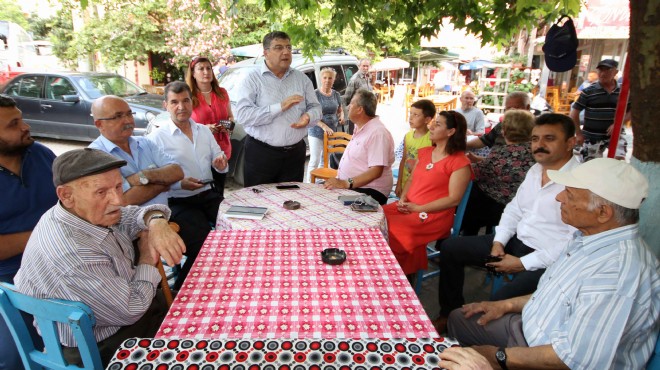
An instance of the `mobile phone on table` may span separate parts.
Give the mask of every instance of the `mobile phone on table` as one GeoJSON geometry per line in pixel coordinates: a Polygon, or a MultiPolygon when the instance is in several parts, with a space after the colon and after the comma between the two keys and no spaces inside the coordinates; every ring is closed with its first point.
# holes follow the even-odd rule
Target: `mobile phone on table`
{"type": "Polygon", "coordinates": [[[200,184],[201,183],[205,185],[209,184],[214,182],[214,179],[204,179],[200,180],[200,184]]]}
{"type": "Polygon", "coordinates": [[[300,189],[299,185],[291,184],[289,185],[276,185],[276,189],[283,190],[296,189],[300,189]]]}
{"type": "Polygon", "coordinates": [[[351,204],[351,208],[353,211],[360,212],[376,212],[378,208],[378,207],[366,204],[362,205],[355,204],[351,204]]]}
{"type": "Polygon", "coordinates": [[[337,199],[345,205],[349,205],[353,204],[356,200],[360,198],[360,195],[340,195],[337,199]]]}

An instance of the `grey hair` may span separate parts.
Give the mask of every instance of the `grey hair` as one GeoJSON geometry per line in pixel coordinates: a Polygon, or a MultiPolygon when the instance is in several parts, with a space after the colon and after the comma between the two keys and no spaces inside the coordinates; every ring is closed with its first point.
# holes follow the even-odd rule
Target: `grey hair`
{"type": "Polygon", "coordinates": [[[587,208],[588,211],[592,211],[599,207],[606,205],[613,209],[614,217],[618,224],[622,226],[637,223],[639,220],[639,209],[632,209],[624,207],[607,200],[596,194],[590,191],[590,199],[587,208]]]}
{"type": "Polygon", "coordinates": [[[530,105],[530,98],[528,94],[528,93],[521,91],[514,91],[516,92],[512,92],[507,95],[505,100],[514,99],[520,99],[522,102],[524,106],[528,108],[530,105]]]}
{"type": "Polygon", "coordinates": [[[358,89],[354,96],[357,96],[357,102],[356,100],[357,105],[363,107],[365,114],[370,117],[376,117],[377,100],[375,95],[371,92],[365,89],[358,89]]]}
{"type": "Polygon", "coordinates": [[[363,61],[368,61],[371,65],[371,60],[368,58],[363,58],[358,61],[358,65],[361,65],[363,61]]]}
{"type": "Polygon", "coordinates": [[[325,73],[329,73],[333,75],[333,78],[335,78],[337,74],[337,72],[334,68],[330,67],[325,67],[320,70],[320,74],[321,76],[325,73]]]}

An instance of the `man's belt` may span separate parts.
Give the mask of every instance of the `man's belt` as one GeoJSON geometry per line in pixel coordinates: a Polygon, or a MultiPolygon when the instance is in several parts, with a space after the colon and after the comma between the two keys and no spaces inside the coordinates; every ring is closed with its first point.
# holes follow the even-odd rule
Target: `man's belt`
{"type": "Polygon", "coordinates": [[[288,146],[273,146],[259,140],[253,137],[248,135],[253,141],[261,146],[265,147],[272,150],[284,152],[288,152],[295,149],[300,143],[299,141],[298,143],[288,146]]]}

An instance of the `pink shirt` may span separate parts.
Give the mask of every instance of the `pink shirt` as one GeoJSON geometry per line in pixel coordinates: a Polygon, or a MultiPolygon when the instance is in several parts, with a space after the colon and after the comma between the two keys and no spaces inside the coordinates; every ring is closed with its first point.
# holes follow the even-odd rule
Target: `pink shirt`
{"type": "Polygon", "coordinates": [[[373,166],[385,166],[380,177],[360,188],[370,188],[378,191],[387,196],[391,192],[393,184],[393,177],[391,167],[394,162],[394,143],[390,133],[377,116],[366,123],[361,129],[355,128],[354,134],[345,151],[340,162],[338,172],[338,178],[344,180],[355,177],[363,173],[373,166]]]}

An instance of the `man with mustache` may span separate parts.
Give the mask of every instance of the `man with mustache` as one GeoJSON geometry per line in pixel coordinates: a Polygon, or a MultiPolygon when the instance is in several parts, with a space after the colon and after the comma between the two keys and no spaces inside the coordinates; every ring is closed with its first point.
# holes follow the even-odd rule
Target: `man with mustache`
{"type": "Polygon", "coordinates": [[[500,262],[492,262],[487,265],[499,273],[516,273],[515,279],[496,292],[493,300],[500,300],[532,293],[545,269],[556,260],[575,229],[562,222],[560,209],[555,197],[564,187],[548,179],[547,170],[568,171],[580,164],[573,154],[575,128],[571,119],[567,116],[559,114],[545,114],[537,118],[532,133],[531,149],[537,163],[531,167],[512,201],[508,203],[495,230],[495,234],[480,236],[466,236],[448,239],[440,244],[440,287],[439,298],[441,309],[441,316],[434,323],[440,332],[444,332],[449,313],[465,303],[463,297],[464,265],[483,266],[488,256],[500,258],[500,262]]]}
{"type": "MultiPolygon", "coordinates": [[[[156,204],[145,207],[131,206],[123,207],[123,179],[119,170],[126,162],[99,150],[86,148],[69,151],[56,158],[52,166],[53,180],[59,202],[43,215],[34,229],[25,249],[22,265],[15,278],[17,289],[23,293],[42,299],[51,298],[80,301],[91,307],[97,323],[92,329],[103,361],[106,365],[120,343],[130,337],[153,337],[168,309],[162,293],[156,293],[161,277],[155,265],[162,255],[170,265],[179,262],[185,247],[180,237],[167,225],[170,212],[166,205],[156,204]],[[142,232],[139,244],[137,256],[132,242],[142,232]]],[[[59,326],[60,341],[66,347],[63,352],[66,360],[73,365],[81,362],[73,334],[64,326],[59,326]]]]}
{"type": "Polygon", "coordinates": [[[302,182],[304,177],[306,156],[306,145],[303,139],[307,136],[307,127],[310,123],[314,125],[322,118],[321,107],[316,96],[311,80],[302,72],[291,68],[292,58],[292,48],[290,38],[285,32],[273,31],[264,36],[263,41],[264,64],[252,70],[242,81],[242,86],[238,89],[236,116],[238,122],[242,124],[247,134],[245,142],[244,183],[246,187],[262,184],[294,181],[302,182]]]}
{"type": "MultiPolygon", "coordinates": [[[[21,264],[22,254],[32,231],[42,215],[58,201],[52,181],[52,163],[56,155],[43,145],[34,141],[30,134],[30,126],[23,121],[21,112],[12,98],[0,94],[0,190],[0,261],[0,282],[13,283],[13,279],[21,264]]],[[[21,359],[4,319],[0,319],[0,369],[16,369],[22,367],[21,359]]]]}
{"type": "Polygon", "coordinates": [[[180,226],[180,234],[187,247],[187,259],[175,282],[174,289],[180,288],[216,219],[220,202],[222,201],[221,195],[212,189],[213,178],[212,171],[223,173],[227,172],[227,159],[208,127],[195,122],[191,119],[193,108],[190,88],[184,81],[175,81],[166,85],[163,106],[170,114],[171,119],[157,130],[150,133],[148,138],[170,155],[178,162],[183,170],[185,178],[181,179],[180,188],[170,188],[168,204],[172,212],[172,220],[180,226]]]}
{"type": "Polygon", "coordinates": [[[167,204],[168,199],[167,195],[170,188],[180,189],[179,181],[183,179],[183,171],[173,158],[145,137],[141,136],[133,137],[135,123],[133,113],[126,101],[119,97],[109,95],[101,97],[94,101],[91,109],[95,124],[101,134],[89,147],[101,150],[127,162],[127,165],[120,169],[123,178],[124,204],[131,205],[167,204]]]}

